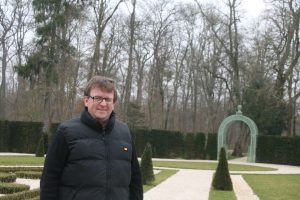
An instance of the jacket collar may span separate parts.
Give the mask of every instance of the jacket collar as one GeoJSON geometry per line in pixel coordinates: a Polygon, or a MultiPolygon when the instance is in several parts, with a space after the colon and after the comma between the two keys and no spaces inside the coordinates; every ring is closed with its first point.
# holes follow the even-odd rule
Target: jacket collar
{"type": "Polygon", "coordinates": [[[113,129],[115,122],[115,113],[114,111],[112,112],[108,122],[105,128],[100,124],[100,122],[93,118],[88,111],[86,107],[85,108],[82,112],[80,118],[83,123],[92,128],[102,133],[103,131],[108,132],[109,132],[113,129]]]}

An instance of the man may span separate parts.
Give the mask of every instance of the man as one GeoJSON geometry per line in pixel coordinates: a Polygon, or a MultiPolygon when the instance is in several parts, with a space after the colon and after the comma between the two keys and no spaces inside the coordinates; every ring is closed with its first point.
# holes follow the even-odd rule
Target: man
{"type": "Polygon", "coordinates": [[[117,100],[117,94],[114,80],[106,77],[98,76],[94,76],[88,83],[84,91],[84,102],[85,108],[80,117],[64,122],[59,126],[55,137],[47,153],[40,184],[40,200],[143,200],[143,192],[140,169],[134,145],[127,125],[115,119],[114,107],[117,100]]]}

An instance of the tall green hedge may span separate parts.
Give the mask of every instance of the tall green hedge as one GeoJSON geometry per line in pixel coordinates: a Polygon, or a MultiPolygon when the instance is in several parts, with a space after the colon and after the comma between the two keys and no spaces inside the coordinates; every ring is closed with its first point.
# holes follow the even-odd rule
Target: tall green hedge
{"type": "MultiPolygon", "coordinates": [[[[141,157],[147,142],[151,144],[153,153],[153,157],[164,158],[204,159],[217,160],[217,134],[191,133],[182,133],[174,131],[138,129],[131,130],[136,146],[138,156],[141,157]]],[[[12,152],[35,153],[40,138],[42,133],[42,123],[36,122],[22,122],[0,121],[0,152],[12,152]]],[[[296,165],[300,167],[300,137],[291,137],[269,136],[259,135],[257,139],[256,162],[296,165]]],[[[50,132],[52,136],[56,131],[58,124],[52,124],[50,128],[50,132]]],[[[45,152],[47,152],[48,139],[46,136],[44,139],[45,145],[44,143],[45,152]]],[[[52,137],[50,137],[50,143],[52,137]]]]}
{"type": "MultiPolygon", "coordinates": [[[[18,152],[31,153],[35,153],[38,144],[42,133],[42,123],[38,122],[29,122],[9,121],[0,121],[0,152],[18,152]]],[[[52,135],[56,130],[58,125],[58,124],[52,124],[50,128],[50,131],[52,135]]],[[[45,151],[47,150],[47,146],[48,142],[47,138],[44,139],[45,143],[45,151]]]]}
{"type": "Polygon", "coordinates": [[[206,150],[206,154],[207,158],[205,159],[212,160],[216,160],[217,158],[217,134],[208,134],[207,139],[206,150]]]}
{"type": "MultiPolygon", "coordinates": [[[[203,133],[197,133],[195,136],[195,158],[198,159],[205,159],[206,155],[206,146],[205,148],[206,140],[206,135],[203,133]]],[[[216,148],[218,147],[216,146],[215,146],[216,148]]],[[[216,133],[215,135],[217,135],[216,133]]]]}
{"type": "MultiPolygon", "coordinates": [[[[176,131],[158,130],[154,129],[150,130],[144,129],[135,129],[131,130],[136,146],[138,156],[141,157],[143,153],[146,143],[150,143],[152,147],[153,157],[164,158],[180,158],[195,159],[216,158],[216,150],[217,148],[215,140],[217,134],[210,134],[215,136],[209,136],[206,143],[206,137],[204,133],[189,133],[185,134],[176,131]]],[[[42,123],[36,122],[18,122],[0,121],[0,152],[13,152],[36,153],[42,132],[42,123]]],[[[58,124],[52,124],[50,128],[51,136],[56,132],[58,124]]],[[[48,138],[44,137],[45,144],[44,147],[45,152],[47,152],[48,138]]],[[[50,143],[52,137],[49,138],[50,143]]]]}
{"type": "Polygon", "coordinates": [[[185,135],[184,140],[184,158],[188,159],[192,159],[195,158],[196,152],[195,135],[191,133],[189,133],[185,135]]]}
{"type": "Polygon", "coordinates": [[[256,162],[267,163],[286,164],[291,165],[295,165],[300,166],[300,137],[288,137],[274,136],[260,135],[257,140],[256,161],[256,162]]]}
{"type": "Polygon", "coordinates": [[[9,139],[9,149],[7,149],[11,152],[23,152],[34,153],[36,149],[36,145],[38,142],[40,137],[37,135],[41,133],[41,123],[33,122],[21,122],[23,123],[17,122],[10,122],[8,123],[9,139]]]}
{"type": "Polygon", "coordinates": [[[8,126],[9,122],[7,121],[0,121],[0,151],[5,152],[9,151],[9,130],[8,126]]]}
{"type": "Polygon", "coordinates": [[[147,142],[149,142],[150,143],[152,147],[153,157],[166,158],[171,158],[182,157],[184,149],[184,139],[183,141],[184,136],[180,132],[176,132],[163,130],[145,130],[139,129],[137,130],[133,130],[131,131],[134,138],[138,156],[141,156],[145,147],[147,142]]]}

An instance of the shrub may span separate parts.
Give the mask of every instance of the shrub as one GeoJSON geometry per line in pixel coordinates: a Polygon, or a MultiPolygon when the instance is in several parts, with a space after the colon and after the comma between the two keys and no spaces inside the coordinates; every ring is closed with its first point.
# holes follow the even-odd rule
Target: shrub
{"type": "Polygon", "coordinates": [[[8,183],[0,183],[0,193],[3,194],[9,194],[23,191],[31,189],[30,188],[29,186],[24,184],[8,183]]]}
{"type": "Polygon", "coordinates": [[[228,165],[226,157],[226,153],[224,147],[222,147],[220,152],[218,165],[213,180],[212,185],[215,190],[233,191],[233,188],[229,172],[228,165]]]}
{"type": "Polygon", "coordinates": [[[17,174],[9,173],[0,173],[0,182],[12,183],[15,182],[17,176],[15,175],[17,174]]]}
{"type": "Polygon", "coordinates": [[[41,172],[31,171],[17,171],[16,173],[17,177],[21,178],[34,179],[40,179],[42,173],[41,172]]]}
{"type": "Polygon", "coordinates": [[[143,184],[147,184],[153,181],[154,181],[155,177],[154,176],[152,160],[152,151],[151,144],[149,143],[147,143],[144,150],[141,160],[141,168],[142,178],[143,184]]]}
{"type": "Polygon", "coordinates": [[[39,196],[34,198],[28,199],[29,200],[40,200],[39,196]]]}
{"type": "Polygon", "coordinates": [[[35,200],[39,200],[39,197],[40,189],[33,189],[35,190],[30,190],[16,193],[7,195],[5,196],[0,196],[0,200],[26,200],[30,199],[35,200]]]}
{"type": "Polygon", "coordinates": [[[19,167],[15,166],[17,167],[0,167],[0,172],[9,172],[24,171],[34,171],[41,172],[43,168],[43,167],[19,167]]]}

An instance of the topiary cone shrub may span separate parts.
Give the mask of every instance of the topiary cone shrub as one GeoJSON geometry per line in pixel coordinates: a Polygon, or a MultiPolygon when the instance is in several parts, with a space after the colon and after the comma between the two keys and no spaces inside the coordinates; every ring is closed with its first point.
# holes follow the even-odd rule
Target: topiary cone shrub
{"type": "Polygon", "coordinates": [[[215,173],[214,176],[212,184],[213,189],[217,190],[232,191],[233,189],[232,182],[230,177],[226,155],[224,147],[222,147],[220,152],[218,165],[215,173]]]}
{"type": "Polygon", "coordinates": [[[145,147],[144,151],[141,158],[141,168],[142,178],[143,184],[147,184],[155,180],[153,169],[152,158],[152,148],[150,143],[147,143],[145,147]]]}

